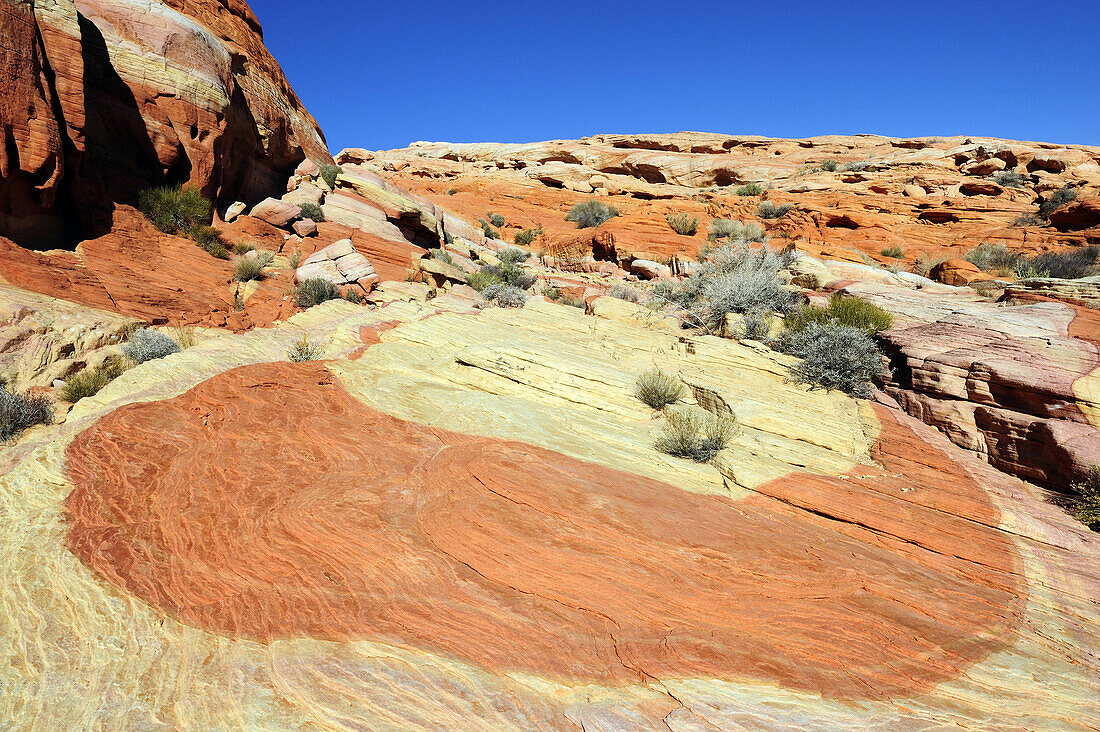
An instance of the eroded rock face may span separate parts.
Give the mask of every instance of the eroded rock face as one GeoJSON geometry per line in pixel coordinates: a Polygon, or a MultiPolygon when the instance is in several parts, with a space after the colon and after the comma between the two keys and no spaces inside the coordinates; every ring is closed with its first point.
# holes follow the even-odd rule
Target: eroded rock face
{"type": "Polygon", "coordinates": [[[329,159],[322,135],[264,46],[256,18],[244,2],[125,0],[8,0],[0,10],[0,64],[8,82],[0,90],[4,143],[0,148],[0,233],[22,244],[40,247],[55,246],[106,233],[111,228],[114,202],[132,202],[138,190],[163,183],[186,183],[197,187],[209,198],[227,206],[237,198],[254,202],[266,195],[279,195],[288,175],[304,158],[329,159]]]}

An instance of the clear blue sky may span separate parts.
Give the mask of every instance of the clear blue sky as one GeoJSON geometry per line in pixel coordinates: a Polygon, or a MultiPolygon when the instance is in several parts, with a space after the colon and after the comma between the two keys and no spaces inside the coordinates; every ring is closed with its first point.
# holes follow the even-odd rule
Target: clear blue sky
{"type": "Polygon", "coordinates": [[[492,2],[317,0],[251,0],[270,48],[308,108],[320,122],[334,153],[345,147],[396,148],[417,140],[517,142],[575,138],[592,134],[691,130],[786,137],[862,133],[902,136],[971,134],[1030,140],[1100,145],[1100,0],[921,1],[651,2],[492,2]]]}

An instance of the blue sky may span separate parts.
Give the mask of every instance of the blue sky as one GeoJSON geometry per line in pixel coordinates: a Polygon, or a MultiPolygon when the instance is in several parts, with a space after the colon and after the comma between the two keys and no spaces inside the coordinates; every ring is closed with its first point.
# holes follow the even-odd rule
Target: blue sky
{"type": "Polygon", "coordinates": [[[574,138],[597,133],[668,132],[690,130],[785,137],[863,133],[904,136],[964,134],[1100,145],[1100,0],[1051,2],[828,1],[744,2],[398,2],[250,0],[265,30],[267,45],[326,134],[333,153],[350,146],[377,149],[401,148],[416,140],[517,142],[574,138]]]}

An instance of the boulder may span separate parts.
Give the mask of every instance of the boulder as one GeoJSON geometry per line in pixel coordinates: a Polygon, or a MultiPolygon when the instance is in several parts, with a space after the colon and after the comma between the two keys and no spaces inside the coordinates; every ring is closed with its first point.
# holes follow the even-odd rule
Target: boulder
{"type": "Polygon", "coordinates": [[[666,279],[672,277],[672,271],[670,267],[651,260],[643,259],[633,259],[628,266],[629,271],[645,279],[666,279]]]}
{"type": "Polygon", "coordinates": [[[317,177],[320,173],[320,166],[315,162],[312,159],[306,158],[295,168],[294,173],[295,176],[301,176],[313,178],[317,177]]]}
{"type": "Polygon", "coordinates": [[[820,290],[835,282],[837,278],[829,272],[825,265],[818,260],[808,256],[798,256],[787,268],[791,275],[791,283],[807,289],[820,290]]]}
{"type": "Polygon", "coordinates": [[[259,219],[277,227],[283,227],[299,217],[301,212],[297,204],[292,203],[272,198],[266,198],[254,207],[248,215],[259,219]]]}
{"type": "Polygon", "coordinates": [[[285,194],[281,198],[283,201],[297,205],[308,204],[320,205],[324,197],[324,191],[319,187],[313,183],[307,181],[300,184],[291,191],[285,194]]]}
{"type": "Polygon", "coordinates": [[[231,223],[247,209],[247,204],[238,201],[230,205],[226,210],[225,215],[223,220],[227,223],[231,223]]]}
{"type": "Polygon", "coordinates": [[[948,259],[934,266],[928,274],[931,279],[944,284],[958,286],[964,286],[975,281],[992,279],[992,277],[981,271],[979,267],[971,262],[961,259],[948,259]]]}
{"type": "Polygon", "coordinates": [[[294,222],[292,227],[296,234],[301,237],[304,238],[316,235],[318,228],[316,222],[311,219],[301,219],[294,222]]]}
{"type": "Polygon", "coordinates": [[[972,162],[963,166],[960,170],[967,175],[980,176],[987,176],[997,171],[1005,169],[1007,165],[1005,161],[999,158],[995,157],[972,162]]]}
{"type": "Polygon", "coordinates": [[[299,282],[311,278],[323,278],[338,286],[356,283],[368,291],[378,280],[375,270],[367,258],[356,250],[350,239],[343,239],[325,247],[304,260],[296,271],[296,277],[299,282]]]}

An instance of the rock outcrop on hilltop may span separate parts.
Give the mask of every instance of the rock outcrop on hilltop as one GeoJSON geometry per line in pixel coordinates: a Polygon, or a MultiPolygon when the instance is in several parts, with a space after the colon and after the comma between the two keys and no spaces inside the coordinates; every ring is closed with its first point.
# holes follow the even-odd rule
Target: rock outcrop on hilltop
{"type": "Polygon", "coordinates": [[[294,167],[307,156],[323,162],[331,159],[318,126],[300,102],[266,47],[256,17],[243,0],[6,0],[0,7],[0,67],[6,80],[0,89],[0,235],[37,248],[55,247],[109,232],[115,202],[133,202],[138,190],[163,183],[185,183],[198,187],[208,198],[226,205],[238,199],[257,200],[279,190],[294,167]]]}
{"type": "Polygon", "coordinates": [[[862,256],[884,264],[913,264],[920,256],[957,256],[985,241],[1028,252],[1100,241],[1100,219],[1096,214],[1100,192],[1100,148],[972,137],[898,139],[869,135],[820,137],[800,140],[694,133],[659,135],[599,135],[579,140],[518,144],[415,143],[407,149],[386,151],[345,150],[338,159],[378,170],[397,183],[430,198],[436,205],[475,221],[489,209],[506,217],[505,238],[526,227],[543,226],[545,246],[552,247],[577,234],[563,216],[574,203],[594,198],[618,208],[621,215],[600,228],[613,239],[618,259],[691,259],[705,242],[710,218],[758,219],[757,206],[765,200],[794,207],[780,219],[762,220],[770,235],[811,254],[860,261],[862,256]],[[1035,218],[1039,202],[1066,184],[1077,189],[1078,199],[1044,221],[1035,218]],[[700,218],[701,225],[693,236],[679,235],[670,229],[665,215],[681,213],[700,218]],[[759,184],[758,195],[737,195],[744,184],[759,184]],[[882,255],[896,246],[904,250],[900,257],[882,255]]]}

